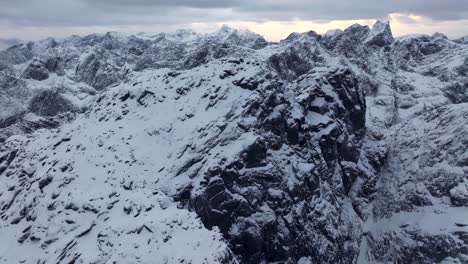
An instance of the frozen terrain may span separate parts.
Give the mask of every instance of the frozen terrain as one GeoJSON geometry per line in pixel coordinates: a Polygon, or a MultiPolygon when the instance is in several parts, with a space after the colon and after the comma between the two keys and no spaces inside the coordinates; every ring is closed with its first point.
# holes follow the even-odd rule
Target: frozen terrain
{"type": "Polygon", "coordinates": [[[0,263],[302,263],[468,263],[468,43],[465,38],[451,40],[442,34],[393,37],[388,23],[377,22],[373,28],[357,25],[320,35],[314,32],[294,33],[278,43],[271,43],[253,32],[223,27],[215,33],[201,34],[186,30],[154,35],[109,33],[38,41],[15,45],[0,53],[0,263]]]}

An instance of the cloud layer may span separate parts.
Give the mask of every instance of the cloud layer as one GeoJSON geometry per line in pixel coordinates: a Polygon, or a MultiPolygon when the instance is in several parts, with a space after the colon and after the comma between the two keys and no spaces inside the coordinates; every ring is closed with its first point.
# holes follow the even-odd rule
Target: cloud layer
{"type": "Polygon", "coordinates": [[[382,18],[392,13],[409,13],[423,16],[438,20],[459,20],[468,18],[468,1],[456,0],[397,0],[387,1],[365,0],[261,0],[172,0],[168,1],[158,0],[44,0],[2,0],[0,11],[0,16],[4,22],[21,25],[74,26],[119,25],[131,23],[155,23],[166,24],[194,22],[205,22],[227,20],[261,21],[272,20],[320,20],[324,21],[333,20],[368,19],[382,18]]]}
{"type": "Polygon", "coordinates": [[[269,21],[317,21],[325,23],[330,21],[343,20],[360,20],[385,18],[392,14],[409,14],[425,17],[435,22],[458,21],[468,21],[468,1],[462,0],[397,0],[387,1],[365,0],[190,0],[45,0],[1,0],[0,7],[0,34],[4,28],[14,28],[39,27],[43,29],[52,31],[67,27],[116,27],[145,26],[152,25],[158,28],[174,28],[193,23],[220,23],[226,21],[241,21],[262,23],[269,21]]]}

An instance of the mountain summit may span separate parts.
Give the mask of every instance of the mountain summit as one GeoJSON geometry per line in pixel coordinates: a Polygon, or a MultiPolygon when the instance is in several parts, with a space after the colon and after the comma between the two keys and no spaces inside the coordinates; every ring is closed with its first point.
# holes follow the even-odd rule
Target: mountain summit
{"type": "Polygon", "coordinates": [[[390,45],[394,40],[390,26],[390,22],[385,22],[377,21],[372,28],[372,29],[367,37],[366,42],[367,43],[371,45],[375,45],[381,47],[388,45],[390,45]]]}

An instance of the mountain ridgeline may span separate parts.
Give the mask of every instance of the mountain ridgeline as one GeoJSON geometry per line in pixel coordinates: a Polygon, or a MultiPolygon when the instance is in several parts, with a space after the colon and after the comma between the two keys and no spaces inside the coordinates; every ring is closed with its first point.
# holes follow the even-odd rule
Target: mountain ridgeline
{"type": "Polygon", "coordinates": [[[16,44],[0,53],[0,263],[400,263],[468,263],[468,37],[452,40],[442,34],[393,37],[389,23],[378,21],[372,28],[355,24],[343,31],[294,33],[278,43],[269,42],[256,33],[224,27],[214,33],[199,34],[189,30],[180,30],[173,33],[125,35],[118,33],[97,34],[16,44]]]}

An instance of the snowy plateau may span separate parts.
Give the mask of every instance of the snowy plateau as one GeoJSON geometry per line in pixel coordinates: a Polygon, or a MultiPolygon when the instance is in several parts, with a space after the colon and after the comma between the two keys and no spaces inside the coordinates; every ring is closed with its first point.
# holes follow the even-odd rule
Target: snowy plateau
{"type": "Polygon", "coordinates": [[[110,33],[19,43],[0,52],[0,264],[23,263],[39,264],[54,263],[288,263],[468,263],[468,37],[452,40],[442,34],[393,37],[389,23],[377,22],[372,28],[355,24],[343,31],[293,33],[281,42],[273,43],[250,31],[224,27],[213,33],[201,34],[186,30],[154,35],[110,33]]]}

